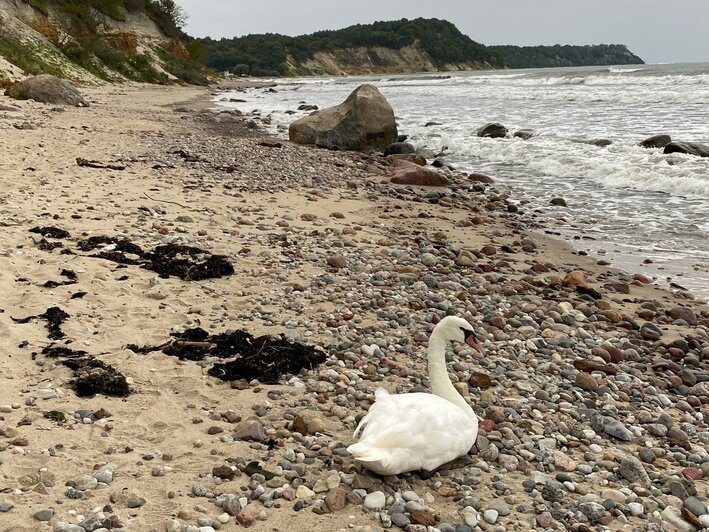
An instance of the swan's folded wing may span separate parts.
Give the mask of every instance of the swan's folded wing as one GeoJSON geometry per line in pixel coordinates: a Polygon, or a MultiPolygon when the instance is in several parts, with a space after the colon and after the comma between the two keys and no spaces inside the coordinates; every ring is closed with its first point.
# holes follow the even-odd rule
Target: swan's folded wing
{"type": "Polygon", "coordinates": [[[435,395],[416,393],[412,394],[390,395],[379,397],[363,420],[360,441],[347,449],[358,461],[369,463],[368,467],[379,472],[401,472],[416,469],[431,469],[468,451],[474,440],[476,430],[465,413],[453,404],[435,395]]]}

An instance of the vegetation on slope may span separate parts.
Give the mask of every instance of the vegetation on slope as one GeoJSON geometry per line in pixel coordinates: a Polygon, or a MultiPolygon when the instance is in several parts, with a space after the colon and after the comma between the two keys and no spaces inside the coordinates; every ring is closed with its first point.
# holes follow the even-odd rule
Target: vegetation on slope
{"type": "Polygon", "coordinates": [[[503,59],[505,66],[509,68],[532,68],[555,67],[588,66],[626,64],[644,64],[643,60],[628,50],[626,46],[616,44],[608,45],[603,44],[599,45],[574,46],[566,45],[542,46],[490,46],[489,48],[499,54],[503,59]]]}
{"type": "Polygon", "coordinates": [[[24,0],[41,13],[36,19],[27,23],[36,31],[48,39],[55,46],[50,50],[38,44],[31,45],[5,32],[0,32],[0,54],[29,74],[48,73],[62,75],[61,62],[55,57],[47,58],[58,55],[102,79],[113,80],[121,76],[131,80],[155,83],[169,82],[168,73],[183,81],[200,84],[207,83],[199,59],[203,56],[200,45],[189,38],[182,29],[186,21],[184,11],[172,0],[24,0]],[[166,37],[147,41],[132,33],[114,31],[111,25],[118,21],[125,22],[129,13],[142,14],[150,18],[166,37]]]}
{"type": "Polygon", "coordinates": [[[443,20],[418,18],[414,20],[402,19],[397,21],[377,22],[367,25],[360,24],[339,30],[323,31],[297,37],[290,37],[278,34],[250,35],[240,38],[215,40],[207,38],[201,40],[207,52],[207,65],[217,70],[261,76],[266,75],[288,75],[287,62],[289,56],[299,63],[312,59],[317,52],[329,52],[351,48],[368,47],[380,47],[398,49],[415,45],[429,56],[434,65],[441,68],[451,64],[486,64],[493,68],[503,66],[499,56],[460,32],[452,23],[443,20]]]}
{"type": "Polygon", "coordinates": [[[162,30],[167,36],[183,38],[187,35],[181,30],[186,21],[184,11],[172,0],[24,0],[30,5],[46,14],[52,6],[58,7],[61,12],[72,19],[73,23],[89,29],[93,26],[96,18],[91,11],[94,10],[115,20],[125,21],[125,12],[141,12],[147,14],[162,30]]]}
{"type": "MultiPolygon", "coordinates": [[[[401,19],[397,21],[381,22],[365,25],[360,24],[334,31],[322,31],[298,37],[291,37],[278,34],[247,35],[239,38],[215,40],[208,38],[200,39],[207,53],[207,64],[215,70],[259,76],[281,76],[293,73],[293,62],[298,73],[307,73],[307,68],[300,71],[296,68],[305,64],[319,52],[338,52],[349,49],[382,47],[394,50],[415,46],[429,57],[434,66],[441,70],[454,64],[472,68],[530,68],[534,67],[630,64],[642,63],[641,59],[633,54],[623,45],[573,46],[540,46],[528,47],[506,46],[487,46],[477,43],[462,33],[451,23],[443,20],[418,18],[414,20],[401,19]]],[[[373,49],[366,57],[374,67],[384,66],[373,49]]],[[[335,54],[336,58],[347,62],[346,54],[335,54]]],[[[343,64],[343,70],[357,65],[343,64]]]]}

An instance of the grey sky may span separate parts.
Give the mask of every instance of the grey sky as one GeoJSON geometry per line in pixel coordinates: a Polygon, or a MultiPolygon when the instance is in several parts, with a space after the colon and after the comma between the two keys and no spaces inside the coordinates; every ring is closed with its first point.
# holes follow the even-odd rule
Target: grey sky
{"type": "Polygon", "coordinates": [[[217,38],[239,36],[251,33],[280,33],[288,35],[299,35],[325,29],[337,29],[358,23],[370,23],[376,20],[394,20],[402,18],[433,17],[449,20],[473,39],[484,44],[509,44],[526,45],[623,43],[648,63],[661,62],[709,61],[709,0],[526,0],[409,0],[398,2],[370,0],[177,0],[187,11],[189,18],[187,30],[191,35],[217,38]]]}

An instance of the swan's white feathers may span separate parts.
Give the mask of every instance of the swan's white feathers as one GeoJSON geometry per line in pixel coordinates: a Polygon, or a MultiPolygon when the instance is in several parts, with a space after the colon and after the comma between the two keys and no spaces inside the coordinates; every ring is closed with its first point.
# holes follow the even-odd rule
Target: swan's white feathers
{"type": "Polygon", "coordinates": [[[475,440],[477,426],[472,430],[460,430],[472,424],[467,414],[454,404],[436,395],[421,393],[390,395],[384,389],[375,393],[376,400],[355,431],[355,436],[361,433],[360,441],[347,448],[351,455],[372,471],[386,475],[421,469],[431,470],[468,452],[475,440]]]}
{"type": "MultiPolygon", "coordinates": [[[[371,408],[366,415],[362,419],[358,425],[354,433],[354,436],[356,439],[367,424],[370,418],[371,408]]],[[[375,391],[375,404],[381,400],[385,397],[389,396],[389,392],[383,388],[377,388],[375,391]]]]}
{"type": "Polygon", "coordinates": [[[478,430],[478,419],[470,406],[453,386],[447,373],[444,349],[449,341],[464,342],[470,337],[474,338],[474,331],[470,323],[459,317],[447,316],[436,325],[429,341],[428,356],[428,370],[433,394],[418,393],[391,395],[382,388],[375,390],[375,401],[354,432],[359,441],[348,447],[350,454],[368,469],[382,475],[393,475],[419,469],[432,471],[441,465],[467,453],[475,442],[478,430]]]}

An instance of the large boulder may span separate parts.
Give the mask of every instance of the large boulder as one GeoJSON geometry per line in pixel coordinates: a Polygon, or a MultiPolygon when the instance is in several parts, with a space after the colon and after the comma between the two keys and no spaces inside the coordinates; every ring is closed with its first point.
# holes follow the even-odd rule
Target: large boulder
{"type": "Polygon", "coordinates": [[[507,128],[501,124],[497,123],[489,123],[478,129],[476,133],[478,137],[503,138],[507,136],[508,132],[507,128]]]}
{"type": "Polygon", "coordinates": [[[66,81],[51,75],[37,75],[39,76],[30,77],[11,86],[6,91],[6,95],[19,100],[24,100],[31,99],[38,102],[83,107],[88,105],[82,96],[75,87],[66,81]]]}
{"type": "Polygon", "coordinates": [[[647,138],[640,143],[640,146],[644,148],[665,148],[672,140],[670,136],[664,134],[660,134],[647,138]]]}
{"type": "Polygon", "coordinates": [[[664,152],[665,154],[676,153],[680,153],[693,155],[703,157],[709,157],[709,145],[697,143],[687,142],[673,141],[665,146],[664,152]]]}
{"type": "Polygon", "coordinates": [[[397,140],[397,128],[392,107],[376,87],[366,84],[355,89],[343,103],[337,106],[317,111],[292,123],[289,129],[289,139],[299,144],[316,145],[332,149],[357,150],[375,149],[382,150],[397,140]]]}

